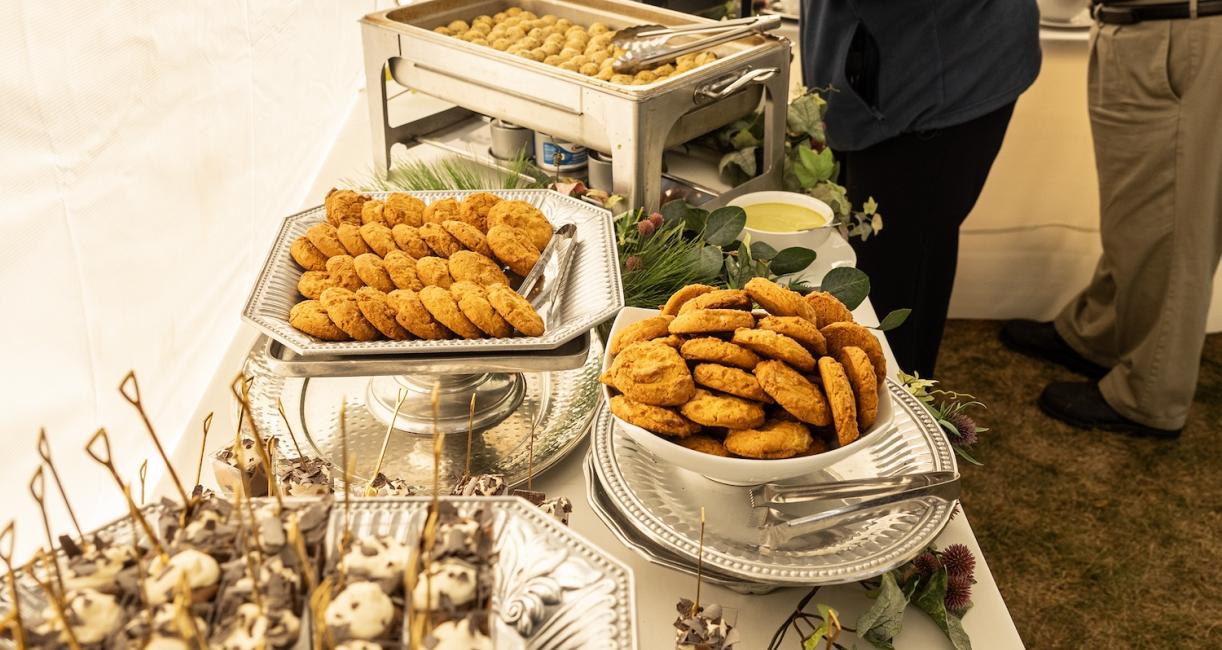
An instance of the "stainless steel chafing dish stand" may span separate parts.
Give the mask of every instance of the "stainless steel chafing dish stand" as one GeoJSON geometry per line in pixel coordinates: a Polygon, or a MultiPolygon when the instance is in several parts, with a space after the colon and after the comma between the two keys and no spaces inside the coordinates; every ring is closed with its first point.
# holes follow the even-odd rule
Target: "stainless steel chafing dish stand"
{"type": "Polygon", "coordinates": [[[557,0],[429,0],[372,14],[361,19],[375,167],[384,172],[389,168],[392,145],[415,140],[479,112],[611,155],[615,192],[624,196],[632,207],[658,207],[662,188],[662,153],[666,148],[689,141],[751,113],[763,102],[765,129],[762,174],[721,194],[709,207],[723,204],[743,193],[781,187],[791,51],[788,39],[768,34],[753,35],[715,48],[718,60],[673,77],[640,86],[615,84],[430,31],[433,27],[518,6],[540,15],[551,14],[584,25],[600,21],[615,29],[648,23],[670,26],[712,21],[625,0],[592,0],[580,3],[557,0]],[[458,106],[399,126],[389,124],[386,69],[399,84],[458,106]]]}

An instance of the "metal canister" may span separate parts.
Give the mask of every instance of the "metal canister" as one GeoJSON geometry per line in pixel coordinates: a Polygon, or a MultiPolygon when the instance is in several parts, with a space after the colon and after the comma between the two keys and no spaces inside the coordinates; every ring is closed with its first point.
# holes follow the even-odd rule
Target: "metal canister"
{"type": "Polygon", "coordinates": [[[585,146],[575,143],[561,141],[545,134],[535,132],[535,149],[536,165],[546,171],[557,172],[579,176],[583,174],[587,166],[588,158],[588,153],[585,146]]]}
{"type": "Polygon", "coordinates": [[[597,189],[612,192],[613,188],[612,160],[610,156],[591,149],[588,153],[588,186],[593,189],[597,189]]]}
{"type": "Polygon", "coordinates": [[[529,159],[534,149],[534,131],[499,119],[493,119],[490,124],[491,138],[490,154],[500,160],[513,160],[524,154],[529,159]]]}

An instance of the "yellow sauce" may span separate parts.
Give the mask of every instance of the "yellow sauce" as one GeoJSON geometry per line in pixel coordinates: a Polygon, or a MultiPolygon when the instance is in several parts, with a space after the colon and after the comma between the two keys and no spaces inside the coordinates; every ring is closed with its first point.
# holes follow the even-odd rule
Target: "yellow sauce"
{"type": "Polygon", "coordinates": [[[826,225],[826,219],[819,213],[809,208],[793,204],[777,202],[769,202],[743,206],[746,213],[746,227],[759,231],[776,232],[791,232],[807,230],[820,227],[826,225]]]}

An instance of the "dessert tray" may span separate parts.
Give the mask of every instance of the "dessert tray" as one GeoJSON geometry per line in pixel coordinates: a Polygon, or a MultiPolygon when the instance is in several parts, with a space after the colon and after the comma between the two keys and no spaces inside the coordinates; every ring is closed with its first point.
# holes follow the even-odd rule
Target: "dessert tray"
{"type": "MultiPolygon", "coordinates": [[[[542,276],[532,303],[544,318],[545,328],[543,336],[515,338],[348,342],[325,342],[298,331],[288,321],[290,309],[298,300],[298,282],[303,272],[290,255],[291,244],[311,226],[327,219],[323,205],[289,216],[280,227],[243,311],[243,318],[294,353],[302,357],[442,353],[454,354],[538,350],[552,350],[582,335],[615,313],[624,303],[611,217],[607,210],[551,190],[495,190],[502,199],[527,201],[543,212],[555,228],[572,223],[577,231],[568,246],[576,246],[575,251],[559,251],[543,260],[542,276]],[[570,268],[561,268],[566,260],[571,260],[570,268]],[[554,301],[554,309],[544,309],[554,301]]],[[[429,202],[452,198],[460,200],[474,191],[426,191],[405,193],[429,202]]],[[[389,192],[370,192],[365,195],[383,200],[389,192]]]]}
{"type": "MultiPolygon", "coordinates": [[[[624,543],[651,562],[694,573],[698,546],[700,507],[707,509],[703,570],[709,580],[750,593],[778,586],[849,583],[881,574],[914,557],[937,536],[952,516],[955,504],[936,500],[903,502],[881,510],[874,510],[774,548],[762,548],[760,530],[751,525],[747,488],[714,482],[698,474],[662,463],[619,429],[605,407],[597,415],[592,432],[589,465],[593,480],[588,481],[588,499],[595,512],[624,543]]],[[[868,446],[802,480],[809,483],[876,477],[928,471],[956,471],[956,461],[948,440],[923,405],[892,380],[885,383],[896,411],[891,429],[877,432],[868,446]]]]}

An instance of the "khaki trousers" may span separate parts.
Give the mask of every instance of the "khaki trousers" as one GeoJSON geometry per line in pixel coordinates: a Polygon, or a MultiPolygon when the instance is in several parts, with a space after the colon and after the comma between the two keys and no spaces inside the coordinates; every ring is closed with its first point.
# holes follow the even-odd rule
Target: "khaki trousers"
{"type": "Polygon", "coordinates": [[[1057,331],[1073,349],[1097,364],[1113,369],[1098,384],[1106,401],[1123,416],[1150,427],[1182,429],[1195,392],[1214,272],[1222,254],[1222,15],[1205,18],[1099,26],[1093,35],[1089,71],[1089,105],[1100,190],[1102,254],[1090,285],[1064,309],[1055,322],[1057,331]]]}

